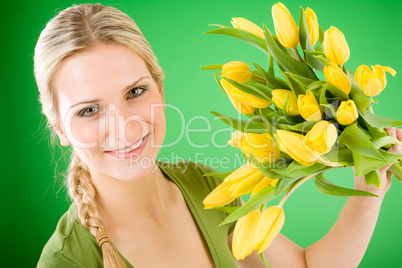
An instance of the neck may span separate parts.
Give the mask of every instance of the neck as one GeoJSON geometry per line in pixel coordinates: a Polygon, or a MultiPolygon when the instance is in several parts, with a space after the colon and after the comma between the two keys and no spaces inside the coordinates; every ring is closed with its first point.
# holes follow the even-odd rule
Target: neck
{"type": "Polygon", "coordinates": [[[100,213],[105,228],[110,229],[129,228],[140,223],[139,219],[144,220],[151,220],[158,223],[162,223],[164,218],[168,215],[168,200],[172,198],[172,193],[171,189],[173,182],[167,179],[159,167],[154,164],[155,168],[150,168],[151,171],[132,181],[124,181],[102,174],[91,172],[94,186],[96,190],[96,197],[102,210],[100,213]]]}

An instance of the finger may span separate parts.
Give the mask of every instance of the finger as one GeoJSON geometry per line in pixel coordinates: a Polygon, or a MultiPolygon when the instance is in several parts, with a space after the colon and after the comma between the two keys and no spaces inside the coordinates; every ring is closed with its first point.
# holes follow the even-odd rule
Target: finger
{"type": "Polygon", "coordinates": [[[389,136],[392,136],[396,138],[396,128],[394,127],[390,128],[385,128],[385,130],[389,136]]]}
{"type": "Polygon", "coordinates": [[[402,129],[400,129],[396,128],[396,136],[398,139],[398,140],[402,141],[402,129]]]}

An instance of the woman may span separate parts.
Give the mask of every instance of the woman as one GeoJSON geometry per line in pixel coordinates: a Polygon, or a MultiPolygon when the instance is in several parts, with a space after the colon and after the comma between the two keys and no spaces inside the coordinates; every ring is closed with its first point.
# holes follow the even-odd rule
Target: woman
{"type": "MultiPolygon", "coordinates": [[[[70,196],[74,201],[69,210],[60,220],[55,232],[46,245],[39,260],[38,267],[163,267],[265,267],[259,256],[255,253],[241,261],[236,261],[230,252],[233,224],[217,227],[226,216],[224,212],[203,209],[202,200],[220,182],[218,178],[201,175],[214,171],[207,166],[184,161],[170,165],[155,160],[166,131],[164,108],[163,73],[148,43],[133,20],[117,9],[99,4],[82,4],[73,6],[62,11],[48,23],[41,34],[35,49],[34,64],[35,77],[40,93],[42,108],[53,136],[57,135],[62,146],[69,146],[73,148],[67,181],[70,196]]],[[[279,233],[265,254],[272,267],[341,267],[357,266],[365,251],[373,231],[382,200],[391,183],[391,178],[387,172],[388,166],[380,170],[384,187],[378,190],[373,186],[367,187],[362,177],[356,177],[356,188],[375,192],[380,198],[350,197],[338,220],[327,236],[305,250],[279,233]]],[[[402,140],[402,131],[393,128],[386,131],[402,140]]],[[[242,201],[238,199],[229,205],[239,206],[242,201]]],[[[395,145],[391,150],[397,152],[395,145]]]]}

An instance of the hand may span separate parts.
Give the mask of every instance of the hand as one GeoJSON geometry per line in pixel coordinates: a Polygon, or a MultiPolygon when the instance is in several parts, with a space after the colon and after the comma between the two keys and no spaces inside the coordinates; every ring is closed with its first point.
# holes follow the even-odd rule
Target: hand
{"type": "MultiPolygon", "coordinates": [[[[379,169],[380,174],[381,178],[381,189],[377,188],[377,186],[373,185],[367,186],[365,180],[364,175],[359,176],[355,177],[355,189],[370,192],[375,194],[382,198],[383,198],[385,194],[389,189],[391,185],[392,179],[392,173],[388,171],[389,167],[393,165],[393,162],[379,169]]],[[[402,141],[402,129],[397,128],[393,127],[391,128],[385,128],[385,130],[389,136],[392,136],[396,138],[400,141],[402,141]]],[[[396,144],[387,150],[389,152],[395,153],[399,153],[402,151],[402,147],[400,144],[396,144]]],[[[355,174],[355,168],[356,167],[352,166],[353,173],[355,174]]]]}

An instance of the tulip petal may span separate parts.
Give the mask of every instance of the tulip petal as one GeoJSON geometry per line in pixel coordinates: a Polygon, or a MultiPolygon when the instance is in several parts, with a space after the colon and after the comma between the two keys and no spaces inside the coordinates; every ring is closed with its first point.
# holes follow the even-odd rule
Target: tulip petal
{"type": "Polygon", "coordinates": [[[284,217],[285,219],[284,213],[282,208],[277,206],[270,206],[263,212],[259,220],[258,224],[256,228],[254,242],[255,240],[255,245],[254,249],[258,249],[259,253],[266,249],[272,241],[274,237],[278,234],[284,223],[284,217]]]}
{"type": "Polygon", "coordinates": [[[234,27],[237,28],[247,31],[264,39],[265,39],[264,33],[262,29],[259,26],[252,22],[244,18],[238,17],[234,18],[233,17],[231,22],[234,27]]]}
{"type": "Polygon", "coordinates": [[[224,180],[224,182],[230,182],[238,180],[243,180],[250,176],[254,173],[258,171],[259,172],[258,168],[253,164],[250,162],[248,162],[242,166],[227,176],[224,180]]]}
{"type": "Polygon", "coordinates": [[[380,80],[376,78],[371,78],[364,83],[364,91],[367,96],[376,96],[380,94],[383,88],[380,80]]]}
{"type": "Polygon", "coordinates": [[[237,222],[235,226],[232,243],[232,249],[234,257],[238,260],[243,260],[247,255],[251,254],[254,249],[254,238],[257,225],[261,216],[261,213],[258,209],[249,213],[245,216],[240,218],[237,222]]]}
{"type": "Polygon", "coordinates": [[[223,206],[232,202],[235,198],[232,197],[232,193],[230,190],[230,184],[222,183],[216,187],[211,193],[207,195],[203,201],[204,207],[206,209],[210,209],[216,206],[223,206]]]}
{"type": "Polygon", "coordinates": [[[281,150],[290,155],[293,159],[302,164],[306,166],[312,165],[314,163],[318,161],[314,154],[310,151],[308,151],[308,147],[303,142],[304,136],[300,134],[284,130],[277,129],[277,136],[279,146],[281,150]]]}

